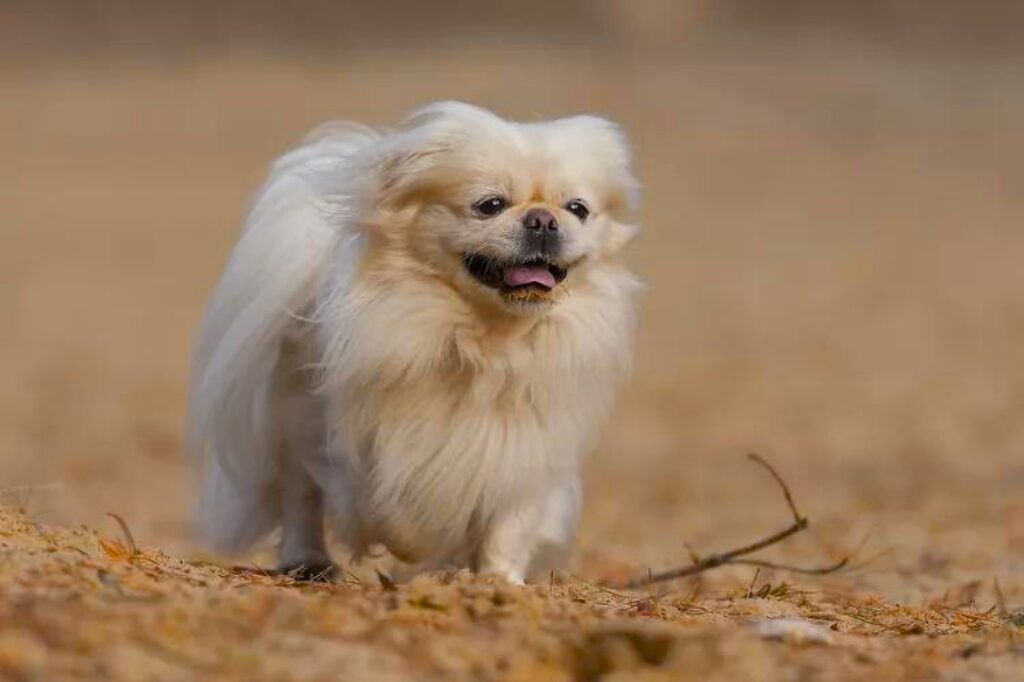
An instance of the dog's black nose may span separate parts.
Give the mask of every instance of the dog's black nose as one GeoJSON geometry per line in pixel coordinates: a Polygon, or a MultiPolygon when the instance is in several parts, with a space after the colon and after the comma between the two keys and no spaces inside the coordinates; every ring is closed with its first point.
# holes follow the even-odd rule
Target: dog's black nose
{"type": "Polygon", "coordinates": [[[556,216],[546,209],[540,208],[532,208],[523,217],[523,226],[529,230],[545,232],[556,232],[558,229],[558,222],[556,216]]]}

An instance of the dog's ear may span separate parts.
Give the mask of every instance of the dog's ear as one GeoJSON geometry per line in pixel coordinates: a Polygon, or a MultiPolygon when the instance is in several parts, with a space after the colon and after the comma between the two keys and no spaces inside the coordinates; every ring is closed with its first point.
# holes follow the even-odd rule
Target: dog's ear
{"type": "Polygon", "coordinates": [[[379,195],[382,203],[394,205],[414,193],[429,190],[429,171],[441,164],[445,156],[464,145],[467,138],[491,139],[502,134],[507,126],[498,116],[482,108],[459,102],[438,102],[422,108],[411,115],[392,134],[382,148],[377,167],[379,182],[379,195]]]}
{"type": "Polygon", "coordinates": [[[565,119],[566,133],[577,150],[587,150],[589,170],[600,173],[599,181],[605,194],[605,207],[618,218],[628,218],[636,209],[639,200],[640,186],[632,171],[632,155],[629,143],[621,128],[612,122],[599,117],[586,115],[565,119]]]}
{"type": "Polygon", "coordinates": [[[582,172],[588,174],[600,193],[603,208],[609,217],[603,245],[605,254],[611,254],[620,250],[639,233],[639,228],[632,221],[639,202],[640,186],[631,169],[631,152],[627,139],[620,128],[608,120],[593,116],[578,116],[562,120],[565,135],[576,150],[587,150],[586,162],[582,172]]]}
{"type": "Polygon", "coordinates": [[[393,153],[385,155],[380,161],[377,172],[379,181],[378,196],[383,205],[393,205],[410,193],[417,178],[421,178],[434,164],[434,157],[444,153],[445,147],[438,145],[394,149],[393,153]]]}

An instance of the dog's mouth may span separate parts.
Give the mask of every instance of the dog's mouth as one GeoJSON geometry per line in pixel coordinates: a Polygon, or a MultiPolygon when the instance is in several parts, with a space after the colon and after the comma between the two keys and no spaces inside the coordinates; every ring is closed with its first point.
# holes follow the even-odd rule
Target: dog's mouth
{"type": "Polygon", "coordinates": [[[505,261],[471,253],[462,258],[466,269],[481,284],[498,290],[509,298],[520,300],[538,300],[546,298],[567,276],[569,268],[540,256],[517,261],[505,261]]]}

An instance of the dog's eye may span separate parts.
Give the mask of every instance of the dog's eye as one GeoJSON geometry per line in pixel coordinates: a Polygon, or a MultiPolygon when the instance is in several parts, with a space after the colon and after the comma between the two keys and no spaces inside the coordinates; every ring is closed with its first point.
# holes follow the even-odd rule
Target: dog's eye
{"type": "Polygon", "coordinates": [[[576,199],[570,201],[565,205],[565,209],[576,216],[581,222],[586,220],[590,213],[590,210],[586,204],[580,200],[576,199]]]}
{"type": "Polygon", "coordinates": [[[473,210],[479,215],[487,217],[491,217],[499,214],[505,210],[508,206],[508,202],[502,197],[490,197],[480,201],[473,205],[473,210]]]}

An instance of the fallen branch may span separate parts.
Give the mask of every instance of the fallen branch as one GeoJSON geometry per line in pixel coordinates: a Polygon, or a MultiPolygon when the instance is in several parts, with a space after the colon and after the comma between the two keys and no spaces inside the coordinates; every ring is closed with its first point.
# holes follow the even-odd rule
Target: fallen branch
{"type": "Polygon", "coordinates": [[[809,575],[823,575],[840,571],[847,566],[852,558],[850,554],[831,564],[817,567],[803,567],[762,560],[752,559],[736,559],[726,563],[734,565],[744,565],[809,575]]]}
{"type": "Polygon", "coordinates": [[[830,565],[818,567],[802,567],[756,559],[742,558],[778,543],[793,535],[806,529],[809,524],[808,518],[800,513],[795,503],[791,492],[785,481],[769,463],[757,454],[751,454],[747,457],[763,466],[779,485],[793,518],[792,523],[787,527],[760,540],[738,548],[700,558],[688,547],[693,563],[689,565],[657,573],[650,573],[646,576],[628,581],[618,587],[629,589],[640,588],[654,583],[669,581],[702,573],[724,565],[745,565],[806,574],[822,575],[836,572],[846,567],[853,555],[849,555],[830,565]]]}

